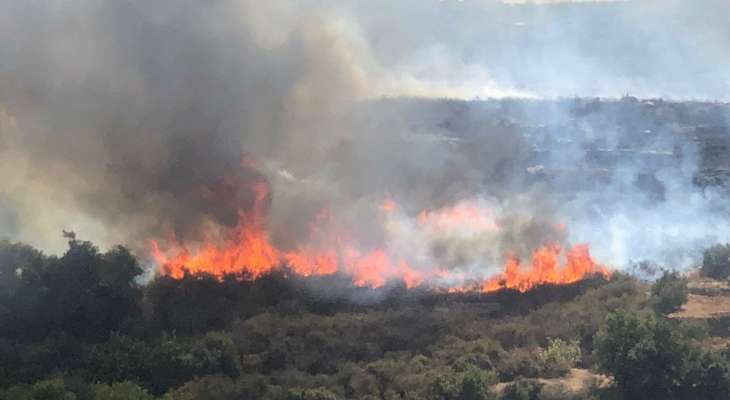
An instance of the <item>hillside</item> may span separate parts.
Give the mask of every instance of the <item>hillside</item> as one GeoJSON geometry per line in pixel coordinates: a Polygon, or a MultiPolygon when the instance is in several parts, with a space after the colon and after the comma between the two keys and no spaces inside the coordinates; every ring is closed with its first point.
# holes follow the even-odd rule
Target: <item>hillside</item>
{"type": "MultiPolygon", "coordinates": [[[[616,398],[620,385],[632,390],[622,371],[626,363],[612,364],[611,357],[621,354],[619,346],[637,346],[652,337],[664,359],[632,350],[643,370],[642,389],[654,394],[669,393],[678,398],[716,390],[730,379],[713,370],[725,360],[704,351],[716,338],[693,325],[652,316],[647,284],[617,272],[607,279],[601,276],[566,285],[541,285],[523,293],[506,289],[491,293],[469,292],[447,293],[425,288],[407,288],[397,281],[380,288],[355,288],[347,277],[304,277],[281,270],[252,280],[230,275],[221,280],[206,274],[188,274],[179,279],[161,275],[142,287],[133,280],[141,271],[135,259],[121,247],[102,254],[88,242],[71,241],[69,251],[60,258],[46,256],[28,246],[0,242],[0,261],[4,278],[0,331],[0,399],[40,399],[41,393],[51,393],[53,398],[102,400],[110,392],[124,399],[280,399],[284,400],[345,399],[511,399],[518,394],[531,393],[539,399],[616,398]],[[683,374],[667,378],[681,386],[667,386],[658,374],[675,369],[683,374]],[[613,342],[637,335],[639,342],[619,345],[613,342]],[[639,329],[628,337],[620,329],[639,329]]],[[[723,285],[705,281],[692,287],[714,288],[723,293],[723,285]]],[[[693,312],[694,296],[680,313],[693,312]]]]}

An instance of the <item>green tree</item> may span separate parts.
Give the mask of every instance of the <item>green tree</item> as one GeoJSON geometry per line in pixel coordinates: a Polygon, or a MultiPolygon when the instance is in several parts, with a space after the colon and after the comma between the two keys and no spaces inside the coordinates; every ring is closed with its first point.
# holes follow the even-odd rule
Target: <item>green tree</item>
{"type": "Polygon", "coordinates": [[[61,258],[53,259],[43,271],[42,276],[44,290],[43,301],[38,311],[44,318],[46,325],[52,329],[61,329],[81,339],[97,342],[105,341],[111,332],[120,330],[123,324],[141,313],[140,305],[141,291],[134,279],[143,272],[137,261],[126,248],[119,246],[103,254],[89,242],[74,241],[70,242],[69,249],[61,258]]]}
{"type": "Polygon", "coordinates": [[[189,344],[183,342],[174,337],[164,337],[160,343],[151,350],[149,355],[150,389],[153,394],[160,395],[171,389],[179,386],[193,378],[194,374],[193,362],[193,358],[189,350],[189,344]]]}
{"type": "Polygon", "coordinates": [[[240,377],[241,369],[239,354],[230,334],[222,332],[209,332],[203,337],[195,342],[191,350],[194,359],[193,368],[198,375],[207,375],[217,373],[223,374],[232,378],[240,377]]]}
{"type": "Polygon", "coordinates": [[[726,279],[730,274],[730,244],[717,244],[704,251],[701,271],[702,275],[716,279],[726,279]]]}
{"type": "Polygon", "coordinates": [[[600,368],[604,371],[612,374],[617,384],[629,398],[638,399],[670,398],[674,395],[682,377],[683,357],[689,349],[687,343],[671,329],[667,323],[654,317],[644,317],[624,311],[618,311],[608,316],[605,324],[598,333],[595,344],[600,368]]]}
{"type": "Polygon", "coordinates": [[[464,375],[461,385],[461,392],[459,396],[459,400],[486,400],[491,398],[491,395],[488,389],[489,383],[488,377],[480,370],[476,368],[470,368],[464,375]]]}
{"type": "Polygon", "coordinates": [[[688,296],[687,279],[682,277],[676,272],[664,271],[662,277],[655,282],[651,289],[651,295],[650,302],[654,310],[660,314],[666,314],[678,311],[687,300],[688,296]]]}
{"type": "Polygon", "coordinates": [[[602,370],[613,375],[617,384],[627,397],[633,399],[654,399],[658,398],[671,399],[726,399],[730,389],[730,375],[727,360],[694,347],[666,321],[653,316],[644,317],[623,311],[610,314],[596,338],[596,349],[599,366],[602,370]]]}
{"type": "Polygon", "coordinates": [[[149,381],[149,364],[150,347],[143,341],[118,334],[112,334],[106,343],[95,345],[90,353],[87,364],[88,376],[92,382],[116,382],[127,381],[144,382],[149,381]]]}
{"type": "Polygon", "coordinates": [[[46,331],[38,312],[41,306],[44,289],[41,279],[41,274],[49,259],[40,252],[27,245],[5,241],[0,241],[0,337],[12,339],[21,338],[25,340],[32,339],[40,339],[46,331]]]}

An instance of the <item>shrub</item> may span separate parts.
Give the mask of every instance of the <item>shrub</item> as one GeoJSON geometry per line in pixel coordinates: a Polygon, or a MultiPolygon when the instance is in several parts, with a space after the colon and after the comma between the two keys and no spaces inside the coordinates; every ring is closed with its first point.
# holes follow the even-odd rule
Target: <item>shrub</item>
{"type": "Polygon", "coordinates": [[[142,388],[131,382],[121,382],[119,383],[114,383],[110,385],[102,384],[96,385],[94,388],[93,400],[154,400],[154,397],[142,388]]]}
{"type": "Polygon", "coordinates": [[[667,322],[652,316],[644,317],[623,311],[611,314],[597,336],[596,344],[599,366],[603,371],[613,374],[615,381],[626,397],[632,399],[679,398],[723,398],[730,388],[730,374],[727,361],[721,358],[701,351],[693,347],[667,322]]]}
{"type": "Polygon", "coordinates": [[[0,392],[0,400],[76,400],[77,398],[75,394],[66,389],[63,379],[50,379],[37,382],[30,386],[17,386],[1,391],[0,392]]]}
{"type": "Polygon", "coordinates": [[[596,346],[599,365],[602,370],[612,374],[617,384],[629,398],[665,398],[672,394],[675,383],[679,381],[683,355],[687,350],[687,344],[671,330],[668,324],[653,317],[643,318],[635,314],[619,311],[610,315],[596,337],[596,346]]]}
{"type": "Polygon", "coordinates": [[[337,400],[338,398],[334,393],[323,387],[311,389],[291,389],[288,394],[287,400],[337,400]]]}
{"type": "Polygon", "coordinates": [[[701,270],[702,275],[716,279],[726,279],[730,274],[730,244],[718,244],[705,250],[701,270]]]}
{"type": "Polygon", "coordinates": [[[480,370],[475,368],[473,368],[465,373],[461,383],[461,391],[459,396],[459,400],[486,400],[491,398],[490,392],[488,391],[489,377],[480,370]]]}
{"type": "Polygon", "coordinates": [[[559,338],[549,339],[548,347],[538,352],[538,360],[543,377],[554,378],[562,376],[569,372],[581,359],[581,351],[578,340],[566,341],[559,338]]]}
{"type": "Polygon", "coordinates": [[[430,385],[428,399],[439,400],[454,400],[458,399],[460,392],[460,388],[455,375],[441,375],[430,385]]]}
{"type": "Polygon", "coordinates": [[[655,311],[660,314],[667,314],[679,310],[684,303],[686,303],[688,295],[687,283],[687,279],[683,278],[676,272],[664,271],[662,277],[655,282],[651,289],[651,295],[650,302],[655,311]]]}
{"type": "Polygon", "coordinates": [[[235,379],[241,375],[241,368],[238,351],[229,333],[220,332],[209,332],[202,338],[195,342],[191,350],[194,359],[193,368],[197,374],[204,375],[217,373],[221,373],[235,379]]]}
{"type": "Polygon", "coordinates": [[[508,381],[515,380],[519,378],[534,378],[539,376],[541,368],[540,364],[537,359],[536,352],[532,350],[524,348],[517,348],[509,352],[506,356],[499,360],[497,367],[501,379],[508,381]]]}
{"type": "Polygon", "coordinates": [[[192,380],[186,383],[182,386],[167,393],[162,398],[162,400],[220,400],[256,398],[260,398],[260,393],[251,391],[247,389],[245,384],[239,385],[228,377],[221,375],[211,375],[192,380]]]}
{"type": "Polygon", "coordinates": [[[539,394],[541,387],[538,383],[526,380],[519,380],[506,386],[501,397],[502,400],[536,400],[539,398],[539,394]]]}
{"type": "Polygon", "coordinates": [[[93,382],[116,382],[127,381],[144,382],[149,380],[149,372],[148,359],[150,350],[145,342],[117,334],[112,334],[107,342],[93,347],[86,366],[89,380],[93,382]]]}

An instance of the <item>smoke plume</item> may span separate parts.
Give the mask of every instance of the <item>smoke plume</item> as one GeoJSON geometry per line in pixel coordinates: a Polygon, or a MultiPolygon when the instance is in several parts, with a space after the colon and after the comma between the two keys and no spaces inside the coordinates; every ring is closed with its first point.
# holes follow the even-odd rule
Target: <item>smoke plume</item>
{"type": "Polygon", "coordinates": [[[497,271],[506,255],[525,258],[545,243],[590,243],[599,261],[621,267],[644,257],[684,266],[703,243],[730,237],[715,221],[722,206],[713,190],[703,193],[693,182],[701,162],[696,144],[671,123],[655,126],[622,102],[611,102],[603,111],[579,115],[571,102],[539,100],[559,96],[622,96],[727,99],[730,33],[721,1],[636,1],[587,4],[519,5],[495,1],[347,1],[334,3],[312,0],[283,4],[243,0],[195,1],[45,2],[0,0],[0,234],[56,252],[63,248],[62,228],[106,246],[123,242],[142,256],[149,252],[149,241],[164,238],[193,243],[241,224],[241,216],[262,211],[270,240],[283,251],[313,244],[312,224],[326,210],[334,222],[324,224],[322,242],[341,235],[341,226],[364,248],[383,248],[425,268],[446,267],[486,275],[497,271]],[[626,136],[651,130],[653,142],[631,147],[638,155],[661,151],[683,155],[659,165],[640,155],[610,162],[610,171],[578,169],[594,154],[613,156],[626,136]],[[462,226],[445,228],[441,216],[471,210],[462,226]],[[395,100],[404,96],[459,99],[490,98],[486,102],[395,100]],[[536,141],[540,126],[548,125],[550,139],[565,138],[558,146],[536,141]],[[385,213],[381,204],[387,199],[397,206],[385,213]]]}

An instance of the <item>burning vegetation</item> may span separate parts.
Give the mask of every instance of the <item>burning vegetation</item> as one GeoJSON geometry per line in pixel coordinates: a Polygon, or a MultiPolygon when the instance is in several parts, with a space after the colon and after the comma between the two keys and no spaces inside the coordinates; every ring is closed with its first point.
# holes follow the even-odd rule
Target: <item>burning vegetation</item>
{"type": "MultiPolygon", "coordinates": [[[[204,233],[203,241],[194,245],[179,242],[174,236],[164,240],[164,245],[157,240],[151,240],[151,253],[161,272],[174,278],[181,278],[188,273],[205,273],[221,278],[226,275],[236,275],[244,279],[255,279],[276,269],[283,268],[302,276],[317,276],[339,274],[349,276],[355,285],[377,288],[392,280],[402,281],[409,287],[425,285],[452,292],[475,290],[489,292],[506,288],[526,291],[540,284],[568,284],[597,275],[609,277],[609,269],[593,262],[587,244],[577,245],[563,252],[560,245],[554,244],[545,245],[534,250],[528,262],[521,262],[517,256],[507,256],[502,270],[497,275],[479,279],[451,265],[418,266],[409,254],[399,254],[385,247],[363,250],[348,231],[340,228],[334,229],[336,222],[326,210],[319,213],[311,225],[311,235],[304,244],[293,250],[281,250],[271,243],[267,229],[266,220],[270,197],[269,186],[263,181],[243,186],[253,200],[249,209],[238,209],[238,221],[233,227],[204,233]]],[[[499,231],[500,227],[492,211],[475,201],[463,201],[454,206],[418,212],[414,226],[420,231],[437,231],[444,236],[477,237],[486,231],[490,232],[499,231]]],[[[389,216],[397,212],[399,207],[392,199],[388,198],[379,205],[381,223],[387,224],[389,216]]]]}
{"type": "Polygon", "coordinates": [[[106,0],[42,1],[0,0],[0,400],[399,400],[730,399],[730,244],[730,188],[730,106],[728,97],[730,50],[726,0],[605,1],[601,0],[339,0],[255,1],[106,0]],[[701,263],[701,281],[685,273],[701,263]]]}

